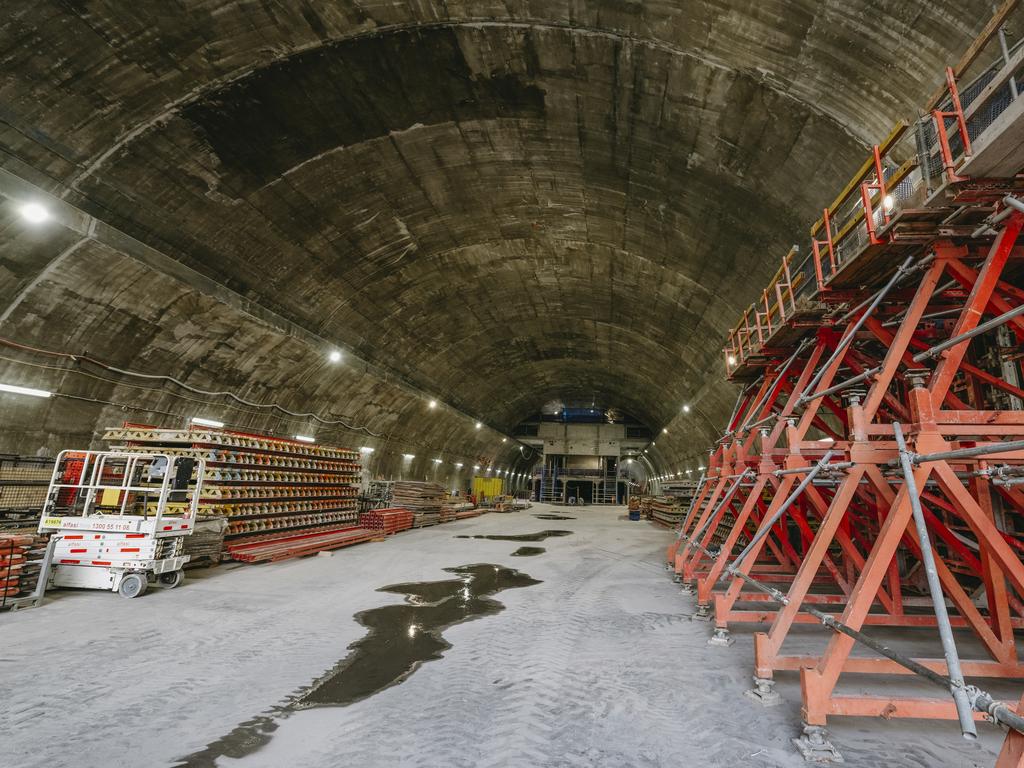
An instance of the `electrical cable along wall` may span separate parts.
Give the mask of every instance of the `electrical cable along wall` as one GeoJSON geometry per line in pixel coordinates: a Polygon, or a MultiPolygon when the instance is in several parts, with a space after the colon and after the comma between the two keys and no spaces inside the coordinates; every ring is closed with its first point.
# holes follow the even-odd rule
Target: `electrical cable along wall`
{"type": "MultiPolygon", "coordinates": [[[[840,758],[824,730],[829,716],[956,719],[966,739],[975,737],[978,719],[991,719],[1010,729],[998,768],[1021,765],[1023,721],[1017,701],[1001,702],[969,681],[983,677],[1024,682],[1013,633],[1024,628],[1024,391],[1021,387],[1024,297],[1022,255],[1024,145],[1001,140],[1024,124],[1024,112],[1012,79],[1021,61],[1005,54],[976,81],[960,87],[956,78],[971,60],[947,71],[947,88],[912,130],[905,122],[881,145],[874,147],[862,169],[812,228],[812,243],[799,267],[792,250],[757,304],[744,314],[724,350],[730,379],[750,385],[715,447],[706,475],[666,557],[677,578],[696,597],[697,617],[713,621],[712,645],[731,645],[730,626],[756,624],[753,699],[767,706],[778,702],[775,673],[800,672],[804,732],[796,743],[808,759],[826,761],[840,758]],[[871,636],[872,627],[934,629],[942,656],[919,659],[871,636]],[[834,631],[825,651],[815,655],[787,653],[783,645],[795,624],[820,624],[834,631]],[[891,687],[860,693],[837,692],[840,678],[861,675],[894,676],[891,687]],[[945,696],[925,697],[902,693],[897,681],[913,673],[945,689],[945,696]],[[923,149],[901,164],[890,158],[907,136],[923,149]],[[971,631],[984,654],[964,656],[956,640],[971,631]],[[851,654],[856,643],[867,645],[874,655],[851,654]],[[970,176],[971,167],[989,169],[985,177],[970,176]]],[[[1000,15],[969,53],[995,49],[1000,15]]]]}

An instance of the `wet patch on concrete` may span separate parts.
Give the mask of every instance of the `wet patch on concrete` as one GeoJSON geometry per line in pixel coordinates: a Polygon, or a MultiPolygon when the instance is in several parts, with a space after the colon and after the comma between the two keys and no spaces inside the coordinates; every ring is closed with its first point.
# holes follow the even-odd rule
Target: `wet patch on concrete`
{"type": "Polygon", "coordinates": [[[547,551],[542,547],[536,547],[524,546],[511,553],[511,556],[523,557],[540,555],[547,551]]]}
{"type": "Polygon", "coordinates": [[[454,580],[393,585],[379,590],[406,595],[406,603],[375,608],[356,615],[356,619],[370,630],[368,635],[350,646],[351,653],[297,701],[296,706],[302,708],[313,706],[344,706],[366,698],[404,680],[424,662],[440,658],[451,645],[441,636],[444,630],[456,624],[503,611],[505,606],[487,596],[507,589],[531,586],[541,582],[515,570],[487,564],[445,569],[462,577],[454,580]]]}
{"type": "Polygon", "coordinates": [[[576,518],[571,516],[556,514],[534,514],[533,516],[538,519],[549,520],[575,520],[576,518]]]}
{"type": "Polygon", "coordinates": [[[573,531],[561,530],[547,530],[532,534],[506,535],[502,534],[490,535],[459,535],[455,538],[472,539],[481,539],[505,541],[539,542],[551,537],[559,537],[572,535],[573,531]]]}
{"type": "Polygon", "coordinates": [[[227,735],[176,763],[177,768],[214,768],[219,757],[237,759],[256,752],[270,741],[279,721],[299,710],[323,706],[345,706],[362,700],[404,681],[424,662],[439,659],[451,645],[443,637],[443,632],[454,625],[501,612],[506,606],[489,596],[504,590],[542,583],[517,570],[490,564],[476,564],[445,569],[459,577],[443,581],[403,583],[382,587],[378,591],[405,595],[405,602],[359,612],[354,618],[370,631],[348,647],[349,652],[332,670],[267,713],[240,724],[227,735]]]}

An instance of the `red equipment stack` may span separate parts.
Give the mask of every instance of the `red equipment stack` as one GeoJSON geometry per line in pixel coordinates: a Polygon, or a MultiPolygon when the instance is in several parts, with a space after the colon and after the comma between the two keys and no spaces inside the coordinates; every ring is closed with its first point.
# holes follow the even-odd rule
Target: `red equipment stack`
{"type": "MultiPolygon", "coordinates": [[[[679,582],[696,589],[697,618],[714,619],[713,645],[730,645],[730,624],[756,624],[753,699],[765,705],[776,703],[775,672],[800,672],[804,733],[796,745],[813,762],[839,759],[824,730],[829,715],[954,719],[968,736],[979,719],[992,718],[1011,728],[998,768],[1024,765],[1017,701],[999,703],[963,678],[1024,679],[1013,632],[1024,627],[1024,353],[1024,250],[1018,243],[1024,220],[1024,144],[1003,139],[1024,124],[1024,109],[1016,97],[1012,61],[1000,60],[963,89],[955,81],[973,58],[947,71],[947,91],[913,127],[901,122],[813,227],[807,259],[797,265],[797,249],[789,251],[772,281],[731,334],[725,352],[728,378],[745,386],[667,556],[679,582]],[[837,694],[840,677],[868,674],[881,678],[917,674],[947,689],[943,696],[927,697],[881,690],[837,694]],[[911,658],[871,638],[870,627],[934,628],[942,658],[911,658]],[[782,647],[794,624],[821,624],[835,632],[821,655],[785,653],[782,647]],[[956,634],[970,630],[984,653],[961,659],[956,634]],[[874,655],[851,655],[856,642],[868,645],[874,655]]],[[[999,30],[999,16],[972,51],[975,56],[999,30]]]]}
{"type": "Polygon", "coordinates": [[[402,508],[387,508],[385,509],[376,509],[361,513],[359,517],[359,523],[361,527],[389,535],[412,528],[414,515],[412,511],[402,508]]]}

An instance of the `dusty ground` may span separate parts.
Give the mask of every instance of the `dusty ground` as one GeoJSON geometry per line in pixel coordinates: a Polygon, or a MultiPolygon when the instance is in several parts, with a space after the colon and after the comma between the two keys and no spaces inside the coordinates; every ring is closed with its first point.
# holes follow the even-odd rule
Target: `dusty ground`
{"type": "MultiPolygon", "coordinates": [[[[351,619],[355,612],[402,600],[374,589],[392,583],[450,578],[441,568],[483,562],[517,568],[544,583],[494,595],[508,610],[453,627],[444,634],[453,645],[443,659],[422,665],[405,682],[349,707],[307,710],[278,721],[268,744],[245,756],[218,758],[218,766],[610,766],[805,766],[789,742],[799,731],[798,687],[794,677],[779,684],[786,703],[768,711],[745,699],[752,659],[750,634],[739,634],[733,648],[708,647],[708,625],[689,621],[692,599],[682,597],[661,566],[667,531],[622,519],[622,508],[574,510],[577,519],[552,523],[531,516],[550,509],[539,504],[527,512],[498,514],[409,533],[322,557],[262,566],[225,566],[198,576],[176,591],[154,591],[135,601],[100,592],[61,592],[40,609],[0,615],[0,728],[4,766],[171,766],[272,708],[331,668],[365,631],[351,619]],[[571,529],[575,535],[545,540],[541,556],[511,558],[517,542],[454,538],[458,534],[530,533],[553,527],[571,529]]],[[[999,731],[985,725],[978,745],[966,745],[950,723],[836,721],[832,736],[850,766],[990,766],[1001,742],[999,731]]]]}

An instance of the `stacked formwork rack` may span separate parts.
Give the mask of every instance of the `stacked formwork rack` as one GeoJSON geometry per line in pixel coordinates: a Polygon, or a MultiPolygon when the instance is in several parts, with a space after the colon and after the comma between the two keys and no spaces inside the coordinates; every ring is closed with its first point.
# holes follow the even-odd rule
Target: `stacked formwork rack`
{"type": "Polygon", "coordinates": [[[117,450],[155,452],[204,460],[206,467],[198,514],[226,517],[228,526],[223,547],[232,558],[249,562],[287,557],[369,540],[371,534],[357,526],[357,498],[360,467],[356,451],[222,429],[159,429],[146,426],[127,425],[106,431],[104,439],[117,443],[117,450]]]}
{"type": "Polygon", "coordinates": [[[809,760],[839,759],[824,730],[829,715],[954,719],[968,738],[986,717],[1010,727],[999,768],[1024,765],[1024,739],[1018,701],[999,702],[966,680],[984,678],[1024,680],[1013,632],[1024,627],[1024,388],[1021,384],[1024,334],[1024,200],[1023,100],[1016,91],[1024,49],[1008,51],[976,80],[960,88],[957,77],[992,37],[1015,4],[1006,2],[965,61],[947,72],[946,91],[913,126],[903,122],[870,155],[860,172],[814,225],[804,262],[791,250],[757,304],[748,310],[730,336],[725,352],[728,376],[744,387],[667,557],[678,579],[696,592],[697,615],[714,621],[713,644],[728,645],[730,624],[756,624],[753,699],[769,706],[779,700],[773,686],[776,672],[800,672],[804,733],[796,742],[809,760]],[[921,675],[949,691],[936,697],[895,694],[889,685],[875,693],[837,694],[840,677],[921,675]],[[935,628],[942,657],[914,659],[871,638],[872,626],[935,628]],[[785,653],[784,644],[794,624],[821,623],[835,632],[821,655],[785,653]],[[969,629],[985,653],[962,659],[956,637],[969,629]],[[872,655],[851,655],[857,642],[867,645],[872,655]]]}

